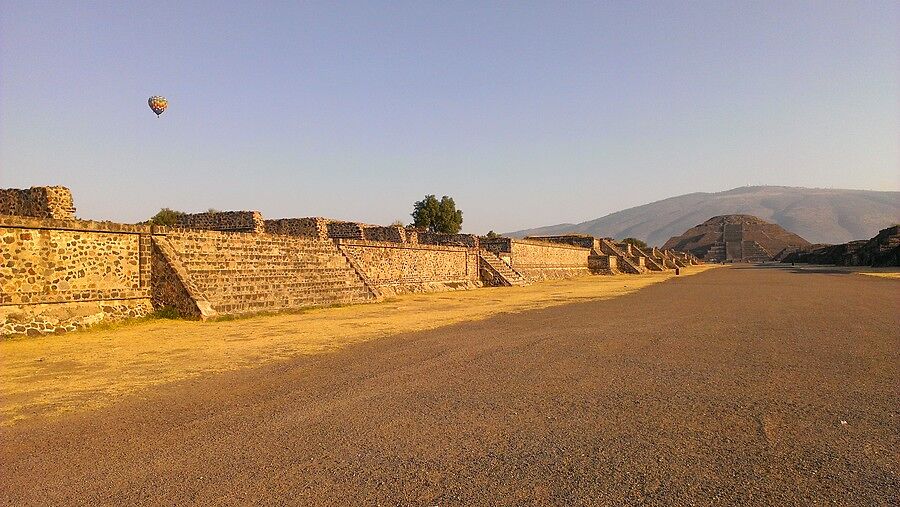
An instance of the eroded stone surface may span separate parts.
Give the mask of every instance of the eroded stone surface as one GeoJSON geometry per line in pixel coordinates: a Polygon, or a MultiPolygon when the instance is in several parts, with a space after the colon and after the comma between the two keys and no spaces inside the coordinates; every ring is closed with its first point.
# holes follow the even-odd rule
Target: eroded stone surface
{"type": "Polygon", "coordinates": [[[28,189],[0,189],[0,215],[8,215],[58,219],[73,219],[75,210],[71,193],[68,188],[60,186],[50,186],[46,187],[32,187],[28,189]]]}

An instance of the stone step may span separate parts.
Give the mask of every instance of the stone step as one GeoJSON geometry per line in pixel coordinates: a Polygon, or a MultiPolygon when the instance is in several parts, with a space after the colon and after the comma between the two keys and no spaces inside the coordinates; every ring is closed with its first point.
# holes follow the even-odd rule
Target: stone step
{"type": "Polygon", "coordinates": [[[184,248],[179,244],[175,248],[180,255],[202,258],[240,257],[247,256],[251,256],[263,258],[279,257],[287,255],[298,258],[309,256],[329,256],[338,255],[338,251],[334,249],[321,249],[283,248],[255,248],[251,247],[245,248],[236,248],[224,247],[216,249],[196,249],[184,248]]]}
{"type": "Polygon", "coordinates": [[[191,278],[197,281],[198,285],[207,285],[212,286],[228,284],[231,285],[246,285],[255,284],[278,285],[286,285],[298,283],[341,283],[349,281],[360,284],[364,283],[359,278],[355,272],[347,272],[343,273],[335,273],[307,276],[293,276],[289,274],[274,276],[268,276],[252,275],[219,277],[213,276],[196,276],[192,273],[191,278]]]}
{"type": "Polygon", "coordinates": [[[336,246],[330,241],[320,241],[311,239],[307,239],[296,236],[277,236],[265,239],[243,239],[239,238],[231,239],[212,238],[214,239],[202,238],[188,238],[169,235],[168,239],[176,244],[183,245],[188,245],[194,247],[201,247],[204,245],[225,245],[241,247],[246,247],[251,245],[260,246],[279,246],[290,245],[295,248],[307,247],[320,248],[333,248],[336,246]]]}
{"type": "Polygon", "coordinates": [[[334,289],[357,288],[366,288],[363,284],[348,279],[339,281],[307,281],[301,282],[268,284],[264,283],[252,284],[230,283],[227,285],[212,285],[198,284],[198,288],[202,289],[207,288],[214,289],[214,294],[227,295],[232,295],[265,292],[269,292],[273,294],[298,293],[305,291],[313,291],[334,289]]]}
{"type": "Polygon", "coordinates": [[[282,245],[287,243],[296,244],[325,245],[333,246],[333,242],[326,240],[320,240],[296,236],[274,235],[269,236],[244,234],[232,236],[228,235],[195,236],[172,233],[166,237],[171,241],[186,244],[231,244],[246,245],[251,243],[256,244],[271,244],[282,245]]]}
{"type": "Polygon", "coordinates": [[[344,274],[350,274],[355,275],[356,273],[353,269],[347,266],[325,267],[309,266],[278,268],[255,268],[251,266],[236,268],[225,267],[217,268],[196,268],[189,266],[185,266],[189,273],[196,276],[231,277],[254,277],[267,278],[271,277],[286,278],[308,275],[314,276],[344,274]]]}
{"type": "Polygon", "coordinates": [[[633,262],[629,258],[627,254],[613,242],[606,239],[600,239],[600,245],[601,253],[607,255],[614,255],[618,257],[619,271],[628,272],[634,274],[639,274],[643,272],[643,270],[633,262]]]}
{"type": "Polygon", "coordinates": [[[265,292],[243,294],[235,297],[224,297],[209,300],[215,310],[221,313],[240,313],[305,307],[368,301],[375,298],[367,289],[355,287],[325,290],[299,295],[275,295],[265,292]]]}
{"type": "Polygon", "coordinates": [[[210,305],[218,312],[223,313],[228,312],[233,308],[239,308],[243,311],[279,308],[299,308],[356,302],[370,301],[372,298],[370,293],[363,291],[351,291],[337,292],[333,291],[307,295],[303,297],[274,297],[266,299],[252,295],[210,301],[210,305]]]}
{"type": "Polygon", "coordinates": [[[272,286],[296,284],[301,283],[342,283],[349,282],[362,284],[363,283],[355,273],[344,275],[309,276],[259,277],[249,276],[241,277],[237,276],[233,277],[191,276],[197,286],[212,287],[216,287],[256,285],[263,285],[272,286]]]}
{"type": "Polygon", "coordinates": [[[261,301],[275,298],[302,299],[308,295],[333,292],[360,291],[368,290],[363,284],[341,283],[325,283],[318,284],[298,285],[294,287],[278,287],[272,288],[265,286],[256,286],[246,285],[233,287],[229,290],[219,290],[208,296],[211,300],[217,300],[249,296],[260,297],[261,301]]]}
{"type": "Polygon", "coordinates": [[[285,257],[301,259],[304,258],[329,257],[339,255],[339,252],[335,250],[305,250],[287,249],[272,251],[268,251],[256,249],[238,250],[233,249],[216,251],[193,251],[185,249],[183,250],[177,250],[180,255],[201,260],[229,258],[241,258],[276,259],[285,257]]]}
{"type": "Polygon", "coordinates": [[[321,259],[287,260],[276,260],[268,261],[264,259],[232,259],[226,258],[208,262],[200,260],[186,260],[181,263],[188,269],[200,271],[207,270],[236,269],[253,270],[262,269],[275,270],[321,268],[330,269],[348,267],[346,260],[337,256],[321,259]]]}
{"type": "Polygon", "coordinates": [[[527,281],[518,273],[508,266],[505,262],[492,252],[482,251],[480,254],[480,258],[502,277],[507,284],[514,286],[522,286],[527,285],[527,281]]]}

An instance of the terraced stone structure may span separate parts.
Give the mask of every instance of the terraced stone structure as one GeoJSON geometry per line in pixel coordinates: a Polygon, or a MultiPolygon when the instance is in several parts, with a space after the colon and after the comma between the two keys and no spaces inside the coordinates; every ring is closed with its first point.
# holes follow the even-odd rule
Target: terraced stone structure
{"type": "MultiPolygon", "coordinates": [[[[147,315],[156,309],[169,308],[186,318],[206,319],[218,316],[375,301],[384,295],[473,288],[485,285],[522,286],[534,281],[594,274],[636,272],[653,263],[644,252],[614,245],[613,241],[591,237],[515,240],[505,238],[489,240],[466,234],[443,235],[399,226],[381,226],[316,217],[265,220],[258,211],[209,212],[183,215],[177,228],[74,220],[71,194],[64,187],[37,187],[25,190],[0,190],[0,336],[71,331],[98,323],[147,315]]],[[[662,254],[674,263],[681,262],[667,251],[662,254]]]]}
{"type": "Polygon", "coordinates": [[[530,239],[499,238],[481,241],[482,246],[506,262],[510,268],[528,280],[535,281],[576,277],[591,274],[589,258],[591,254],[591,249],[575,245],[530,239]]]}
{"type": "MultiPolygon", "coordinates": [[[[169,265],[180,265],[178,271],[182,284],[193,289],[186,293],[195,304],[199,302],[198,312],[192,312],[191,316],[208,317],[217,314],[235,314],[274,311],[312,306],[359,303],[377,299],[378,293],[372,290],[347,259],[333,243],[315,239],[263,234],[228,233],[182,229],[170,231],[153,239],[169,265]],[[211,312],[204,313],[202,303],[207,303],[211,312]]],[[[168,302],[185,309],[186,301],[168,302]]]]}
{"type": "Polygon", "coordinates": [[[626,247],[616,244],[611,238],[596,238],[590,235],[578,234],[569,234],[565,235],[539,236],[530,236],[525,239],[572,245],[591,250],[588,261],[590,271],[595,274],[617,274],[621,273],[638,274],[645,272],[645,261],[636,253],[631,251],[626,247]]]}
{"type": "Polygon", "coordinates": [[[690,229],[681,235],[672,237],[663,245],[663,249],[671,249],[689,253],[708,262],[756,262],[773,260],[777,254],[787,248],[801,248],[809,246],[809,242],[797,235],[785,230],[777,224],[770,223],[752,215],[725,215],[714,217],[690,229]]]}

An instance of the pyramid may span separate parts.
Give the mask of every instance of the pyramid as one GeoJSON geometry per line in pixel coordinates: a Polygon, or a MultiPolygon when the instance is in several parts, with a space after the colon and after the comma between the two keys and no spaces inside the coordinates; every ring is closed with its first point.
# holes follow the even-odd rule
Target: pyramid
{"type": "Polygon", "coordinates": [[[665,243],[662,249],[671,249],[690,253],[708,262],[760,262],[772,260],[780,252],[789,247],[799,248],[809,246],[809,242],[799,236],[784,229],[780,226],[751,215],[736,215],[716,216],[688,230],[680,236],[674,236],[665,243]]]}

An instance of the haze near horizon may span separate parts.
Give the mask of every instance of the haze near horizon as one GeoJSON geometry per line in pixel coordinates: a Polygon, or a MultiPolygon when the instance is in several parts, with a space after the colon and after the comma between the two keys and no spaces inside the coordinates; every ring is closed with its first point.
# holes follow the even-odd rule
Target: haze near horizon
{"type": "Polygon", "coordinates": [[[80,217],[132,222],[146,219],[164,206],[182,210],[257,209],[270,218],[317,215],[379,223],[408,220],[413,202],[426,194],[451,195],[464,213],[463,231],[480,233],[594,219],[619,210],[690,192],[715,192],[750,184],[900,190],[900,41],[900,4],[889,2],[654,3],[486,5],[482,3],[429,5],[414,3],[281,6],[262,10],[255,4],[198,2],[89,5],[71,2],[27,3],[0,1],[0,188],[60,184],[72,188],[80,217]],[[150,95],[166,95],[170,108],[158,120],[145,103],[150,95]]]}

